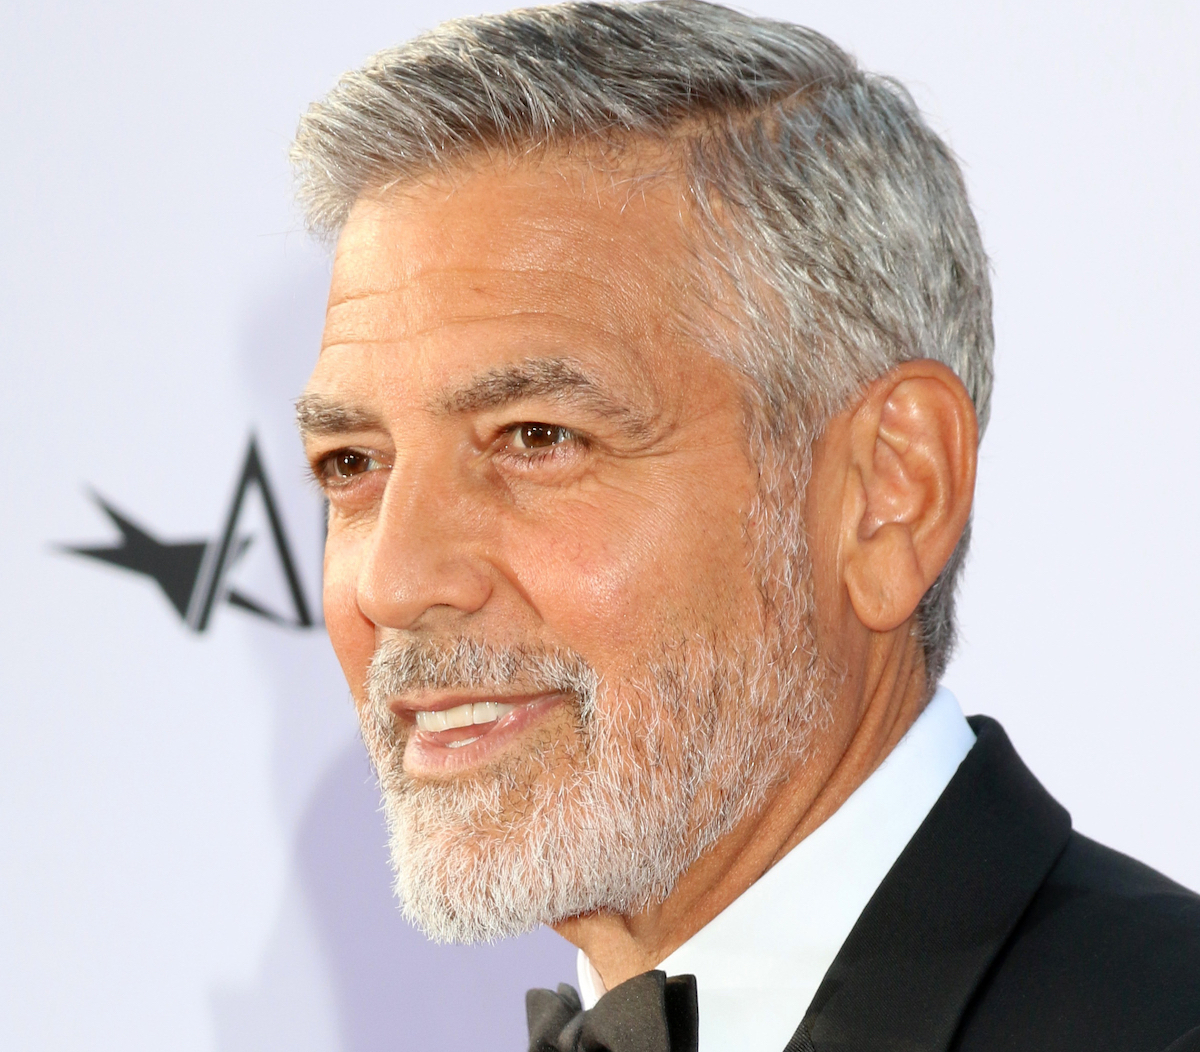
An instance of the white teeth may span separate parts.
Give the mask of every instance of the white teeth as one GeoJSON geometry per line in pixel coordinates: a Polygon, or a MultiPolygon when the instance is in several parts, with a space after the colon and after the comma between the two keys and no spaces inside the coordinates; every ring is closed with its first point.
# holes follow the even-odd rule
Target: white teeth
{"type": "Polygon", "coordinates": [[[465,704],[442,710],[417,712],[416,721],[418,729],[425,732],[436,732],[450,729],[495,722],[514,709],[516,705],[494,702],[478,702],[465,704]]]}

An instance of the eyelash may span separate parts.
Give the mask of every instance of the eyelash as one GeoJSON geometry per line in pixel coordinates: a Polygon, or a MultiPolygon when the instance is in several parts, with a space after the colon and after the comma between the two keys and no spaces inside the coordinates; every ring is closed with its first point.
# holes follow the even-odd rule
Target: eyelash
{"type": "Polygon", "coordinates": [[[584,436],[565,426],[535,421],[525,421],[505,428],[500,434],[497,454],[519,470],[530,470],[543,465],[549,460],[557,460],[588,448],[588,441],[584,436]],[[541,447],[520,447],[513,445],[521,432],[527,430],[539,430],[552,433],[557,440],[541,447]]]}
{"type": "Polygon", "coordinates": [[[387,467],[382,460],[367,450],[354,447],[345,447],[331,452],[317,459],[313,465],[313,474],[318,485],[325,489],[335,489],[353,484],[356,480],[372,471],[371,465],[376,465],[375,470],[387,467]],[[366,461],[366,467],[345,477],[334,474],[334,468],[339,458],[358,457],[366,461]]]}

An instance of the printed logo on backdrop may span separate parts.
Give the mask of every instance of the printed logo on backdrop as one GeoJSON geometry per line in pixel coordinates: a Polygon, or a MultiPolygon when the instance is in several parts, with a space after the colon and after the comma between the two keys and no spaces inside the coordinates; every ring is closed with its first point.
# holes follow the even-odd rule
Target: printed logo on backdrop
{"type": "Polygon", "coordinates": [[[275,497],[255,440],[251,437],[220,533],[207,539],[164,541],[97,493],[91,496],[122,535],[118,544],[99,546],[64,546],[66,552],[103,562],[154,579],[187,627],[200,634],[210,626],[216,608],[224,603],[279,625],[300,628],[313,627],[314,623],[275,497]],[[282,578],[280,595],[273,604],[251,595],[237,579],[248,552],[259,543],[260,533],[264,533],[275,575],[282,578]],[[256,496],[266,530],[245,533],[244,528],[256,496]]]}

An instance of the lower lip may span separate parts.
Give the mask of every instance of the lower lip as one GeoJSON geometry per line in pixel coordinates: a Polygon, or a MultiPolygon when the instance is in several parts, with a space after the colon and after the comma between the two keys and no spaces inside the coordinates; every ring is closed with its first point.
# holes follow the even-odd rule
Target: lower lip
{"type": "MultiPolygon", "coordinates": [[[[563,701],[563,695],[555,694],[518,703],[516,708],[497,721],[461,729],[474,731],[480,737],[464,745],[451,747],[436,733],[429,733],[416,730],[411,734],[404,751],[404,767],[407,774],[413,777],[448,775],[476,767],[494,758],[529,728],[544,718],[546,714],[563,701]]],[[[503,701],[507,699],[486,699],[503,701]]]]}

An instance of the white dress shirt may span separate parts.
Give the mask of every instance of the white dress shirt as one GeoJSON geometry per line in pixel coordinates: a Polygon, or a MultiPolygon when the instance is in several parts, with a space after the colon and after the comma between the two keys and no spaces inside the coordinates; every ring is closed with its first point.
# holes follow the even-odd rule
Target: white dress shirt
{"type": "MultiPolygon", "coordinates": [[[[669,975],[696,975],[699,1007],[699,1052],[782,1052],[807,1009],[821,981],[864,908],[975,742],[975,737],[952,693],[940,687],[924,711],[886,759],[831,817],[809,835],[719,915],[657,966],[669,975]]],[[[605,991],[599,975],[581,950],[577,961],[582,1004],[589,1009],[605,991]]]]}

